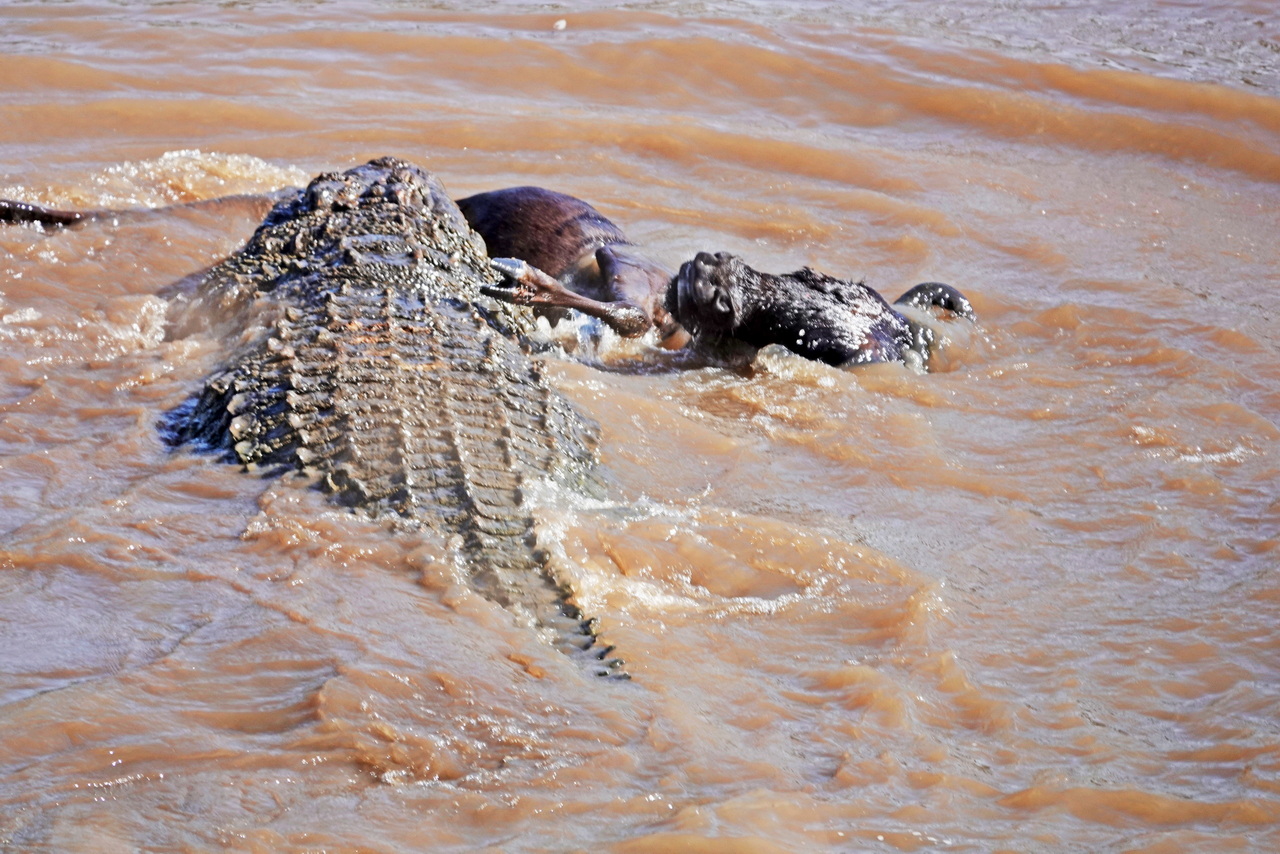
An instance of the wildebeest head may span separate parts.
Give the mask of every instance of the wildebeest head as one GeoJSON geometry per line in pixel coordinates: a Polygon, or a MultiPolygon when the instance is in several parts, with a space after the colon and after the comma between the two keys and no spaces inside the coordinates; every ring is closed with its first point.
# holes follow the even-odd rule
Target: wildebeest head
{"type": "Polygon", "coordinates": [[[729,335],[742,317],[742,296],[740,282],[756,273],[740,259],[727,253],[715,253],[699,252],[693,259],[683,264],[668,291],[666,302],[668,310],[678,322],[694,335],[729,335]]]}

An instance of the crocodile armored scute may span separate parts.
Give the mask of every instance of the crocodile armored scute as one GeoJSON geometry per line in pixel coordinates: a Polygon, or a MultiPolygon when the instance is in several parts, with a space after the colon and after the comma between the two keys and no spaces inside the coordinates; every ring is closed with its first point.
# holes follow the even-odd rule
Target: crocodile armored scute
{"type": "MultiPolygon", "coordinates": [[[[594,638],[538,548],[526,490],[531,481],[549,479],[578,488],[591,488],[597,438],[595,426],[551,387],[519,339],[532,326],[527,310],[490,300],[479,289],[497,281],[480,241],[434,176],[406,162],[386,157],[341,174],[325,174],[273,209],[243,249],[209,271],[198,287],[197,303],[241,314],[249,303],[270,322],[206,384],[193,404],[182,409],[173,430],[178,440],[203,444],[252,469],[301,471],[314,477],[336,502],[375,518],[391,517],[401,526],[429,528],[457,544],[476,591],[530,618],[560,649],[589,650],[594,638]]],[[[602,674],[621,675],[616,659],[596,664],[602,674]]]]}

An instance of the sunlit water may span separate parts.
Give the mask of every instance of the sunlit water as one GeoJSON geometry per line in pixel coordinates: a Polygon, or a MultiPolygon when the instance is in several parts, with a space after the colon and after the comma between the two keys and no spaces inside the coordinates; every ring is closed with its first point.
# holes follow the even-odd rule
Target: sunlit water
{"type": "Polygon", "coordinates": [[[528,5],[509,3],[14,3],[0,7],[0,194],[68,207],[157,208],[59,233],[6,225],[0,239],[0,845],[6,851],[1092,851],[1271,851],[1280,848],[1280,492],[1277,481],[1280,404],[1280,16],[1273,3],[1133,0],[1087,5],[979,0],[930,4],[678,3],[528,5]],[[949,280],[973,298],[980,326],[955,325],[939,372],[921,377],[895,365],[845,372],[769,351],[741,371],[594,335],[574,353],[547,357],[556,384],[602,425],[605,502],[548,489],[538,497],[544,542],[635,677],[628,685],[598,681],[468,588],[440,546],[351,517],[296,480],[263,480],[161,440],[156,422],[195,389],[238,339],[228,331],[166,332],[165,288],[236,249],[262,213],[254,201],[164,207],[274,189],[389,153],[435,170],[455,195],[532,182],[586,197],[669,265],[702,250],[732,250],[764,270],[811,267],[865,280],[891,298],[920,280],[949,280]]]}

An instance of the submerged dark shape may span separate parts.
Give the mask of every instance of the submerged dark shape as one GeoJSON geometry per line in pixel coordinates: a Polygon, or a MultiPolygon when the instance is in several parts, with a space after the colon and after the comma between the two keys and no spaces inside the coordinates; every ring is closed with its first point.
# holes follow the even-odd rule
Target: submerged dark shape
{"type": "Polygon", "coordinates": [[[87,215],[82,212],[59,210],[21,201],[0,198],[0,222],[19,223],[38,223],[42,225],[67,226],[75,224],[85,219],[87,215]]]}
{"type": "Polygon", "coordinates": [[[269,331],[207,380],[195,403],[177,410],[168,426],[177,441],[209,445],[246,466],[301,470],[315,477],[335,501],[375,517],[394,517],[403,526],[429,528],[456,542],[479,593],[532,619],[565,652],[584,651],[601,675],[623,675],[607,650],[595,649],[591,624],[582,620],[536,544],[526,491],[533,480],[547,478],[581,487],[591,482],[596,428],[548,385],[517,339],[530,322],[526,311],[484,298],[480,289],[497,281],[482,246],[435,177],[404,161],[385,157],[341,174],[322,174],[301,192],[275,206],[245,247],[204,275],[193,302],[237,311],[245,303],[276,317],[269,331]]]}
{"type": "MultiPolygon", "coordinates": [[[[779,343],[801,356],[838,366],[897,361],[927,369],[935,336],[933,330],[893,309],[877,292],[863,284],[834,278],[807,268],[784,275],[763,274],[729,253],[700,253],[682,266],[666,295],[667,309],[703,345],[714,346],[728,342],[741,342],[757,348],[779,343]]],[[[972,321],[975,317],[969,301],[954,287],[935,282],[914,286],[894,304],[919,309],[941,308],[972,321]]]]}
{"type": "Polygon", "coordinates": [[[517,304],[533,306],[554,319],[557,309],[573,309],[602,320],[623,337],[635,337],[655,328],[664,347],[681,347],[689,339],[668,314],[663,299],[672,277],[670,271],[637,251],[619,227],[585,201],[569,195],[537,187],[523,186],[480,193],[456,202],[472,227],[483,237],[496,266],[515,283],[515,287],[487,288],[486,294],[517,304]]]}

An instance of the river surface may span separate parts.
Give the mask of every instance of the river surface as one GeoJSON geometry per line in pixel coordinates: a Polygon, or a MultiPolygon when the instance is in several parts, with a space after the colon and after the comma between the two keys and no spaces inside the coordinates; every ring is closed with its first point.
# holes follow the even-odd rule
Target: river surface
{"type": "Polygon", "coordinates": [[[1175,852],[1280,850],[1280,14],[1271,0],[763,2],[109,2],[0,5],[0,195],[74,208],[135,210],[72,230],[0,229],[0,849],[6,852],[839,851],[1175,852]],[[766,350],[746,370],[664,353],[583,327],[575,351],[545,356],[553,383],[602,425],[605,501],[548,490],[538,498],[543,544],[634,675],[630,684],[599,681],[465,585],[436,550],[338,509],[295,479],[264,479],[163,441],[156,422],[198,388],[233,343],[208,331],[167,331],[165,288],[235,250],[263,214],[259,195],[389,153],[433,169],[454,195],[534,183],[588,198],[655,258],[673,266],[700,250],[730,250],[775,273],[804,266],[865,281],[891,298],[920,280],[950,281],[972,297],[980,325],[953,324],[935,374],[892,365],[842,371],[766,350]]]}

